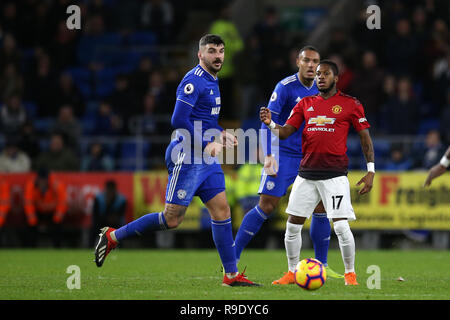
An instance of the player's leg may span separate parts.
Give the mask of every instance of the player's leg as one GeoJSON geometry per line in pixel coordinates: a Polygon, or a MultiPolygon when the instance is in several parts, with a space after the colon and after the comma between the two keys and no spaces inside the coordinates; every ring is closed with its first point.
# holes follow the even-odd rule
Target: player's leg
{"type": "Polygon", "coordinates": [[[339,274],[329,267],[327,262],[328,252],[330,240],[331,230],[331,226],[324,207],[322,202],[320,202],[313,212],[310,228],[310,236],[312,240],[315,253],[315,258],[322,262],[326,269],[327,273],[327,277],[332,278],[344,278],[344,275],[339,274]]]}
{"type": "Polygon", "coordinates": [[[333,219],[334,230],[338,239],[340,249],[345,269],[345,285],[358,285],[356,280],[355,265],[355,243],[354,238],[347,219],[344,218],[340,219],[333,219]]]}
{"type": "Polygon", "coordinates": [[[320,202],[313,212],[310,229],[310,233],[311,239],[313,243],[315,254],[315,258],[322,262],[327,267],[327,257],[330,239],[331,227],[324,208],[322,202],[320,202]]]}
{"type": "Polygon", "coordinates": [[[297,172],[300,160],[296,158],[280,157],[280,163],[279,170],[276,177],[267,175],[263,170],[262,172],[260,186],[258,192],[260,195],[260,200],[257,206],[246,213],[236,235],[236,253],[237,261],[239,262],[241,254],[244,249],[260,229],[263,224],[270,216],[277,206],[281,197],[285,195],[288,187],[294,182],[297,172]]]}
{"type": "Polygon", "coordinates": [[[236,255],[237,262],[239,262],[241,254],[244,249],[253,238],[258,232],[263,224],[269,217],[269,216],[274,210],[278,204],[280,197],[265,194],[261,194],[258,205],[246,213],[240,226],[237,232],[235,241],[236,255]]]}
{"type": "Polygon", "coordinates": [[[337,237],[345,269],[345,281],[346,285],[357,285],[355,270],[355,244],[354,237],[350,228],[348,221],[356,219],[351,203],[349,182],[346,176],[342,176],[336,178],[318,181],[317,183],[319,192],[327,212],[328,217],[332,219],[335,233],[337,237]]]}
{"type": "Polygon", "coordinates": [[[146,233],[156,231],[176,228],[182,221],[187,208],[194,195],[197,185],[191,182],[196,181],[201,174],[201,167],[194,165],[188,165],[183,163],[184,156],[181,152],[177,162],[168,161],[168,170],[169,176],[166,191],[166,204],[163,212],[159,212],[149,213],[123,226],[116,230],[110,227],[105,227],[101,229],[95,250],[95,261],[98,267],[102,266],[106,257],[110,251],[117,247],[118,243],[131,237],[140,236],[146,233]]]}
{"type": "Polygon", "coordinates": [[[319,195],[313,182],[299,177],[297,177],[292,188],[288,204],[286,211],[289,215],[286,224],[285,238],[284,239],[287,259],[288,261],[288,272],[281,278],[272,282],[272,284],[294,284],[294,274],[295,268],[299,261],[302,243],[301,232],[306,218],[310,217],[320,200],[319,195]]]}
{"type": "Polygon", "coordinates": [[[213,239],[219,254],[225,273],[223,281],[223,285],[228,286],[256,286],[256,284],[248,280],[243,274],[239,274],[237,268],[233,234],[232,229],[231,213],[226,196],[225,189],[225,181],[223,172],[219,164],[209,167],[207,177],[198,188],[196,193],[205,205],[211,216],[211,228],[213,239]]]}

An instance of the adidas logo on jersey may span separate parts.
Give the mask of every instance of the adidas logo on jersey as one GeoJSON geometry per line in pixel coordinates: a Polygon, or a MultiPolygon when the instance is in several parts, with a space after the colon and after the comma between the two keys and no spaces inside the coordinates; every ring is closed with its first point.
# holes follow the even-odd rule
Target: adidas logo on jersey
{"type": "Polygon", "coordinates": [[[306,110],[309,111],[314,111],[314,110],[313,106],[311,106],[306,110]]]}

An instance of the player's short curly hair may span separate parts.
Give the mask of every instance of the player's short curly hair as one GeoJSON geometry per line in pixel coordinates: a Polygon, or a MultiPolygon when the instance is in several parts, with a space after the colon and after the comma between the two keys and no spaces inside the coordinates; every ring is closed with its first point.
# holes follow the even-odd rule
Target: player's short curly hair
{"type": "Polygon", "coordinates": [[[223,44],[225,47],[225,43],[224,41],[219,35],[211,34],[205,34],[199,41],[199,48],[208,44],[214,44],[217,46],[221,44],[223,44]]]}
{"type": "Polygon", "coordinates": [[[339,70],[337,64],[334,62],[330,60],[322,60],[319,64],[319,66],[323,64],[327,65],[332,69],[334,77],[335,75],[336,77],[339,73],[339,70]]]}

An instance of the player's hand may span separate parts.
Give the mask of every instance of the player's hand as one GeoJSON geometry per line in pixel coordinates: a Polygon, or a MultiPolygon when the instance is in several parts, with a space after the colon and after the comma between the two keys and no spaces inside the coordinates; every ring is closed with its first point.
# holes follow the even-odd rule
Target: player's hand
{"type": "Polygon", "coordinates": [[[224,129],[221,133],[222,144],[227,148],[232,148],[238,145],[238,141],[236,137],[232,134],[228,132],[225,130],[224,129]]]}
{"type": "Polygon", "coordinates": [[[260,110],[260,120],[265,124],[268,126],[271,122],[271,113],[269,109],[265,107],[262,107],[260,110]]]}
{"type": "Polygon", "coordinates": [[[267,175],[276,177],[277,176],[278,168],[278,164],[275,157],[273,155],[269,155],[265,157],[264,162],[264,170],[267,175]]]}
{"type": "Polygon", "coordinates": [[[222,152],[224,145],[220,143],[216,142],[209,142],[203,151],[207,154],[213,157],[215,157],[221,152],[222,152]]]}
{"type": "Polygon", "coordinates": [[[358,186],[364,183],[364,186],[360,189],[358,193],[361,195],[367,193],[371,191],[373,185],[373,181],[375,173],[373,172],[368,172],[356,185],[358,186]]]}
{"type": "Polygon", "coordinates": [[[446,169],[445,167],[440,164],[436,164],[429,170],[428,175],[423,185],[425,187],[430,186],[433,179],[445,173],[446,169]]]}

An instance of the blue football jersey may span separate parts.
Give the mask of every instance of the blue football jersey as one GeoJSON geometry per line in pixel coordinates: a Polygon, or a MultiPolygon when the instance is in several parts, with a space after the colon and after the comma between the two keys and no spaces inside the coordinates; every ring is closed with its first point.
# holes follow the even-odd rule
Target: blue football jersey
{"type": "MultiPolygon", "coordinates": [[[[267,108],[271,111],[274,121],[280,125],[284,125],[290,114],[294,106],[304,97],[314,95],[318,93],[317,84],[316,86],[315,80],[313,84],[310,88],[304,86],[301,82],[298,76],[298,72],[278,82],[272,94],[267,108]]],[[[304,125],[302,125],[297,132],[291,135],[288,139],[279,141],[279,145],[280,155],[286,155],[298,157],[301,157],[301,138],[304,125]]],[[[275,139],[279,139],[273,134],[271,134],[272,144],[275,139]]]]}
{"type": "MultiPolygon", "coordinates": [[[[176,92],[176,99],[181,101],[193,107],[190,119],[194,125],[194,121],[201,121],[202,129],[202,135],[207,129],[216,128],[222,131],[222,130],[218,124],[218,120],[221,106],[221,101],[218,80],[206,71],[199,65],[188,72],[182,80],[179,85],[176,92]]],[[[177,138],[179,138],[181,134],[177,131],[177,138]]]]}

